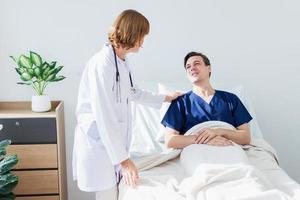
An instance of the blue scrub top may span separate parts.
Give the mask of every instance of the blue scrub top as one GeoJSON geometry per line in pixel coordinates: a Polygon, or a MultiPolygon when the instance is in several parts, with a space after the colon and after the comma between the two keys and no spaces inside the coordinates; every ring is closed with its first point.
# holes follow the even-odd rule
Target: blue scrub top
{"type": "Polygon", "coordinates": [[[179,131],[180,134],[183,134],[187,131],[193,126],[203,122],[210,121],[221,121],[226,122],[236,127],[237,127],[252,120],[251,116],[239,98],[234,94],[227,92],[223,91],[215,90],[215,93],[209,104],[205,101],[199,96],[192,91],[189,92],[179,97],[172,102],[163,119],[161,123],[165,126],[173,129],[179,131]]]}

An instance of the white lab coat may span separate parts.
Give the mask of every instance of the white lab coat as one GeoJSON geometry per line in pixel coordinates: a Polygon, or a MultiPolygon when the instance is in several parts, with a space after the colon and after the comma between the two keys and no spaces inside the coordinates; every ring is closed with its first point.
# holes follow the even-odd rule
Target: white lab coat
{"type": "Polygon", "coordinates": [[[112,46],[108,43],[103,46],[102,50],[92,57],[88,62],[83,72],[79,88],[78,101],[76,110],[77,124],[75,131],[73,154],[73,172],[74,180],[77,180],[78,187],[83,191],[94,192],[109,189],[116,185],[115,171],[120,162],[127,159],[131,133],[131,101],[136,101],[150,106],[159,108],[163,102],[164,96],[160,95],[155,95],[151,93],[137,89],[135,93],[130,91],[129,67],[127,63],[120,59],[117,59],[120,76],[121,102],[117,102],[116,95],[116,70],[112,46]]]}

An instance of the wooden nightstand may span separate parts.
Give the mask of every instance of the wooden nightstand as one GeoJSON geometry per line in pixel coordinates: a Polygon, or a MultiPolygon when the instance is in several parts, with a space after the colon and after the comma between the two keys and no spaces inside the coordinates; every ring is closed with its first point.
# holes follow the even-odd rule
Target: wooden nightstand
{"type": "Polygon", "coordinates": [[[49,112],[39,113],[35,113],[31,111],[31,102],[0,102],[0,140],[7,139],[11,139],[12,143],[7,150],[7,154],[17,154],[19,161],[13,171],[19,178],[19,183],[13,192],[17,195],[17,200],[67,200],[66,158],[65,154],[64,127],[64,114],[63,101],[52,102],[52,108],[49,112]]]}

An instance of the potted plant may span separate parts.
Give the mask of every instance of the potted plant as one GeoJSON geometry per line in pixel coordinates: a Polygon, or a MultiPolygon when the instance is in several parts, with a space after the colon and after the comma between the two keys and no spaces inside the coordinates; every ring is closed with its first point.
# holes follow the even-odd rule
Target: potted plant
{"type": "Polygon", "coordinates": [[[65,77],[56,75],[62,70],[63,66],[56,66],[56,61],[49,63],[43,60],[40,55],[32,51],[31,50],[29,56],[24,55],[20,55],[18,59],[13,56],[10,56],[17,65],[15,69],[20,76],[22,82],[18,82],[18,84],[27,85],[31,85],[37,94],[32,96],[32,110],[35,112],[43,112],[47,111],[51,109],[51,104],[50,100],[48,96],[43,93],[47,85],[52,82],[56,82],[65,79],[65,77]]]}
{"type": "Polygon", "coordinates": [[[7,200],[14,200],[15,196],[12,192],[12,191],[16,186],[18,183],[18,177],[9,172],[11,171],[10,170],[17,164],[18,160],[16,155],[12,155],[6,156],[6,148],[10,143],[11,145],[11,140],[4,140],[0,142],[0,199],[7,200]]]}

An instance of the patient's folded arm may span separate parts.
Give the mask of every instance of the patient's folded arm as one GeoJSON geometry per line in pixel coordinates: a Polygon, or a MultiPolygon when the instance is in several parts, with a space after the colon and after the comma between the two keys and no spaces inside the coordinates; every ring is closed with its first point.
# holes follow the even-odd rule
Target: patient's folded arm
{"type": "Polygon", "coordinates": [[[196,135],[180,135],[179,132],[171,128],[167,127],[165,129],[165,143],[168,148],[183,148],[191,144],[195,144],[196,135]]]}
{"type": "MultiPolygon", "coordinates": [[[[179,132],[171,128],[166,127],[165,132],[165,142],[167,147],[170,148],[183,148],[189,145],[194,144],[199,144],[201,143],[197,143],[198,134],[192,135],[180,135],[179,132]]],[[[231,141],[224,137],[221,136],[217,136],[213,138],[206,143],[207,145],[216,146],[230,146],[234,144],[231,141]]]]}
{"type": "Polygon", "coordinates": [[[232,146],[233,144],[231,141],[221,136],[216,136],[216,137],[212,139],[207,143],[206,143],[207,145],[216,146],[232,146]]]}
{"type": "Polygon", "coordinates": [[[251,138],[250,129],[248,123],[241,124],[243,125],[238,126],[236,130],[220,129],[216,129],[219,133],[219,135],[224,137],[238,144],[242,145],[246,145],[250,143],[251,138]]]}

